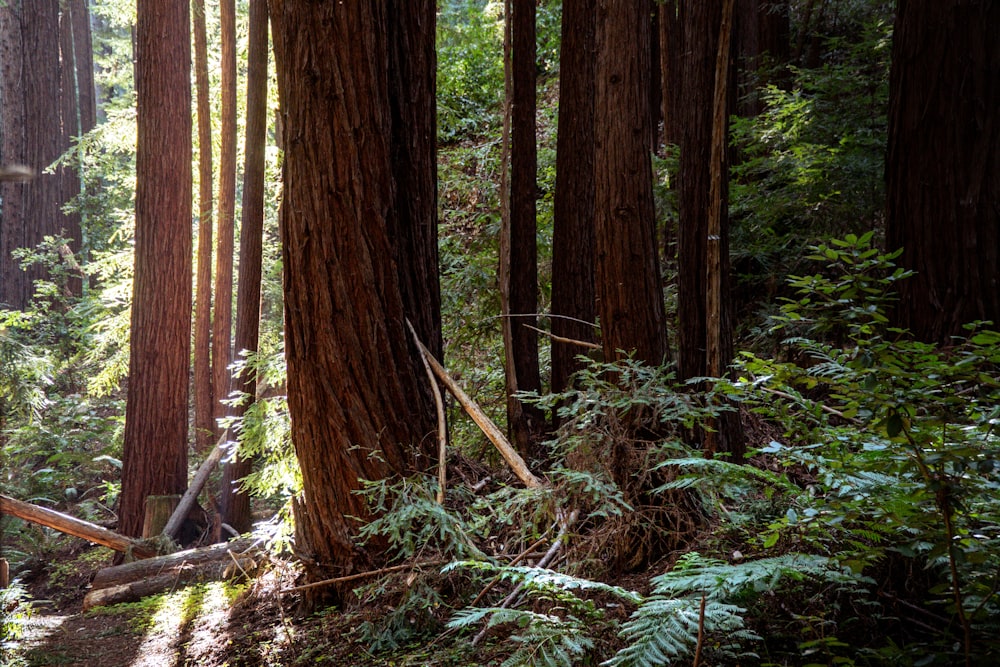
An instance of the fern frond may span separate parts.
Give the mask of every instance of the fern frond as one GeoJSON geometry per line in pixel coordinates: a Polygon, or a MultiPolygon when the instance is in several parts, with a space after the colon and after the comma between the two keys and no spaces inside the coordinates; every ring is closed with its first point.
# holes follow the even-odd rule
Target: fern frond
{"type": "MultiPolygon", "coordinates": [[[[620,635],[630,640],[630,644],[601,665],[612,667],[651,667],[670,664],[674,661],[687,658],[697,644],[701,613],[701,600],[693,597],[676,599],[654,596],[644,602],[623,627],[620,635]]],[[[745,610],[740,607],[711,600],[705,600],[703,627],[705,632],[731,635],[738,633],[745,638],[751,637],[744,629],[744,623],[741,615],[745,610]]]]}
{"type": "Polygon", "coordinates": [[[638,593],[616,586],[597,581],[576,577],[545,568],[522,566],[504,566],[482,561],[468,560],[451,562],[443,568],[442,574],[460,568],[471,569],[494,574],[505,580],[520,584],[530,590],[558,591],[589,590],[610,594],[630,603],[639,604],[643,598],[638,593]]]}

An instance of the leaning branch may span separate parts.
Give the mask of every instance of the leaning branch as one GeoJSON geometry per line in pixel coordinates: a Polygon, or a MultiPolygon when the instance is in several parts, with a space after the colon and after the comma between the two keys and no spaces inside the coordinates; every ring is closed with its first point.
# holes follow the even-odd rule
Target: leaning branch
{"type": "Polygon", "coordinates": [[[482,410],[457,384],[440,364],[420,341],[415,341],[435,374],[448,389],[486,436],[494,445],[521,481],[529,488],[539,488],[543,483],[531,473],[522,457],[516,451],[499,429],[482,410]]]}

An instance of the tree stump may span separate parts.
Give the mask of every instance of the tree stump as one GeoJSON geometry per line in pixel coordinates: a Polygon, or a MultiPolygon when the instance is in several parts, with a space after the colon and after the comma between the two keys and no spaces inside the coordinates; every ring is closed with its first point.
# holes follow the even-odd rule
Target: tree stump
{"type": "Polygon", "coordinates": [[[180,501],[180,495],[166,495],[162,496],[150,496],[145,499],[145,511],[142,535],[144,539],[152,538],[162,533],[164,528],[180,501]]]}

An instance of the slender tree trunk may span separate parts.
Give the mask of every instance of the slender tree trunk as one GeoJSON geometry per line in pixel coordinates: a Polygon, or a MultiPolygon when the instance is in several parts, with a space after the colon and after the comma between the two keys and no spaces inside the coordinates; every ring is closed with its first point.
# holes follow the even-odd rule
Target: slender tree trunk
{"type": "MultiPolygon", "coordinates": [[[[711,374],[722,375],[732,358],[732,327],[730,317],[728,223],[728,159],[726,154],[727,116],[731,101],[722,86],[727,85],[731,60],[723,54],[720,64],[719,40],[725,0],[682,4],[680,13],[684,38],[681,51],[683,114],[679,184],[678,274],[679,338],[678,370],[681,380],[711,374]],[[713,128],[718,139],[713,143],[713,128]]],[[[742,457],[743,443],[738,414],[724,413],[715,426],[717,431],[706,444],[709,451],[728,452],[736,458],[742,457]]]]}
{"type": "MultiPolygon", "coordinates": [[[[589,342],[595,341],[594,230],[594,88],[595,0],[563,0],[558,127],[553,222],[551,332],[559,338],[589,342]]],[[[554,338],[551,344],[551,383],[553,392],[568,389],[571,375],[581,367],[577,357],[585,350],[554,338]]]]}
{"type": "Polygon", "coordinates": [[[900,301],[895,316],[897,325],[910,329],[918,339],[945,344],[964,332],[962,325],[978,319],[1000,322],[1000,131],[1000,3],[994,0],[921,2],[899,1],[894,34],[890,86],[888,151],[886,167],[887,211],[887,244],[890,249],[904,248],[898,264],[915,271],[915,275],[899,284],[900,301]]]}
{"type": "Polygon", "coordinates": [[[195,84],[197,93],[197,105],[199,156],[199,191],[195,320],[194,337],[194,412],[195,446],[198,451],[205,452],[211,448],[215,441],[214,401],[211,360],[211,339],[213,200],[213,171],[210,88],[208,70],[205,0],[192,0],[192,12],[194,39],[195,84]]]}
{"type": "MultiPolygon", "coordinates": [[[[357,527],[370,512],[356,491],[364,479],[377,480],[418,467],[420,442],[434,430],[434,410],[419,387],[425,380],[420,362],[414,357],[404,320],[405,310],[390,230],[395,228],[392,155],[392,106],[389,97],[388,3],[383,0],[361,3],[317,3],[304,0],[272,0],[270,5],[276,35],[276,60],[285,132],[284,199],[281,215],[284,270],[288,396],[293,438],[303,477],[304,494],[296,506],[296,548],[311,580],[352,571],[379,557],[377,542],[361,552],[352,539],[357,527]]],[[[437,281],[436,272],[424,280],[437,281]]]]}
{"type": "Polygon", "coordinates": [[[648,89],[650,74],[650,15],[648,3],[643,0],[597,0],[597,48],[595,122],[595,218],[596,288],[604,354],[607,361],[620,359],[623,353],[633,353],[637,359],[658,366],[668,359],[663,295],[656,247],[651,158],[649,147],[650,125],[648,89]]]}
{"type": "Polygon", "coordinates": [[[126,411],[119,532],[132,537],[141,534],[146,496],[178,494],[186,488],[188,407],[188,379],[191,319],[191,143],[190,36],[188,0],[138,0],[136,40],[136,79],[138,120],[135,258],[128,393],[126,411]]]}
{"type": "MultiPolygon", "coordinates": [[[[232,315],[236,162],[236,50],[235,0],[220,0],[221,48],[221,145],[219,170],[218,219],[215,260],[215,280],[212,337],[213,413],[217,419],[227,412],[221,402],[229,398],[232,380],[229,366],[232,360],[232,315]]],[[[213,424],[216,437],[221,434],[218,424],[213,424]]]]}
{"type": "Polygon", "coordinates": [[[666,0],[659,4],[659,26],[661,87],[662,111],[664,130],[664,143],[676,145],[680,139],[680,117],[682,100],[680,93],[680,46],[683,36],[678,14],[677,0],[666,0]]]}
{"type": "MultiPolygon", "coordinates": [[[[264,205],[265,143],[266,136],[268,33],[266,0],[250,0],[247,94],[246,149],[243,189],[235,348],[240,353],[257,351],[259,333],[264,205]]],[[[241,533],[248,532],[252,527],[250,496],[238,488],[239,482],[252,471],[252,461],[237,455],[225,464],[222,478],[221,511],[222,520],[241,533]]],[[[231,408],[231,416],[241,417],[256,398],[256,374],[245,368],[236,388],[244,395],[244,400],[231,408]]]]}
{"type": "Polygon", "coordinates": [[[541,430],[541,417],[538,410],[521,402],[516,396],[517,391],[541,391],[537,332],[528,327],[537,327],[537,258],[536,235],[537,157],[535,127],[536,101],[536,13],[534,0],[507,0],[505,7],[505,82],[509,119],[505,119],[508,160],[504,163],[503,212],[500,245],[500,267],[502,323],[505,352],[508,432],[521,455],[529,455],[533,439],[541,430]]]}

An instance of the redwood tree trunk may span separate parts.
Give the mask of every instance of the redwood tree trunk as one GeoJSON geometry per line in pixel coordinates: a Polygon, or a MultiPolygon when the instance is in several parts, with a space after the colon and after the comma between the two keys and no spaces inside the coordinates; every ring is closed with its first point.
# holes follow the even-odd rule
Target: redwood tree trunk
{"type": "MultiPolygon", "coordinates": [[[[235,348],[239,352],[257,352],[259,335],[264,198],[268,42],[266,0],[250,0],[247,94],[246,148],[243,189],[235,348]]],[[[221,494],[221,519],[240,533],[248,532],[252,527],[250,496],[238,487],[240,481],[252,471],[251,461],[237,455],[224,465],[221,494]]],[[[231,416],[241,417],[256,398],[256,374],[246,368],[237,381],[237,389],[245,395],[244,400],[230,409],[231,416]]]]}
{"type": "Polygon", "coordinates": [[[604,354],[607,361],[621,358],[622,350],[651,365],[661,365],[668,357],[663,297],[655,237],[655,221],[650,147],[650,115],[648,89],[650,74],[650,6],[643,0],[597,0],[595,138],[595,218],[596,288],[604,354]]]}
{"type": "Polygon", "coordinates": [[[196,450],[204,452],[211,448],[215,441],[214,400],[213,395],[211,357],[212,250],[213,224],[213,170],[210,93],[208,72],[205,6],[204,0],[192,0],[192,11],[194,42],[195,83],[197,96],[198,139],[199,145],[199,191],[196,282],[195,294],[194,359],[194,421],[196,450]]]}
{"type": "Polygon", "coordinates": [[[62,176],[63,168],[53,174],[42,173],[69,145],[62,129],[59,0],[10,0],[0,4],[0,97],[2,104],[0,127],[0,162],[27,165],[37,173],[35,179],[26,183],[0,183],[0,302],[16,310],[26,307],[33,294],[33,281],[45,275],[37,265],[24,272],[10,253],[17,248],[33,248],[47,235],[57,235],[68,222],[61,210],[65,194],[62,176]]]}
{"type": "MultiPolygon", "coordinates": [[[[389,84],[392,119],[391,158],[395,183],[395,216],[388,221],[394,225],[389,230],[394,249],[405,312],[423,343],[437,359],[443,360],[443,345],[440,319],[441,305],[439,282],[427,278],[438,274],[438,259],[436,133],[436,3],[431,0],[391,0],[389,12],[389,84]]],[[[423,391],[430,392],[429,385],[421,384],[423,391]]],[[[433,400],[428,392],[427,401],[433,400]]]]}
{"type": "MultiPolygon", "coordinates": [[[[563,0],[556,171],[553,220],[551,332],[560,338],[589,342],[595,341],[594,232],[594,88],[595,0],[563,0]]],[[[578,346],[553,339],[551,346],[551,384],[554,393],[568,389],[570,376],[581,367],[577,358],[584,350],[578,346]]]]}
{"type": "Polygon", "coordinates": [[[178,494],[186,488],[189,362],[191,313],[191,153],[190,36],[188,0],[138,0],[136,29],[137,163],[135,258],[128,393],[126,411],[119,532],[133,537],[141,534],[146,496],[178,494]]]}
{"type": "Polygon", "coordinates": [[[994,0],[922,2],[899,1],[894,34],[890,88],[887,170],[887,244],[890,249],[904,248],[898,264],[916,272],[914,277],[899,283],[900,299],[895,317],[898,325],[909,329],[921,340],[944,343],[963,332],[962,325],[975,320],[1000,321],[1000,108],[1000,3],[994,0]]]}
{"type": "Polygon", "coordinates": [[[502,189],[503,220],[501,229],[499,270],[505,361],[508,429],[510,437],[522,455],[529,454],[533,436],[541,430],[540,416],[537,410],[521,402],[516,396],[517,391],[540,391],[537,333],[531,327],[537,327],[537,259],[536,234],[537,156],[535,125],[536,103],[536,13],[534,0],[506,0],[505,81],[507,104],[505,123],[505,153],[510,159],[505,161],[502,189]]]}
{"type": "MultiPolygon", "coordinates": [[[[724,0],[681,4],[679,16],[683,38],[681,44],[681,92],[683,102],[678,120],[682,127],[680,148],[678,254],[679,349],[678,369],[681,380],[725,371],[732,358],[732,329],[730,316],[728,222],[728,169],[726,111],[722,110],[718,130],[717,153],[713,154],[713,109],[717,107],[716,86],[724,86],[730,74],[718,73],[719,35],[722,22],[724,0]],[[717,214],[712,230],[709,225],[712,210],[717,214]],[[715,360],[710,364],[708,352],[711,348],[715,360]],[[713,171],[716,176],[713,189],[713,171]]],[[[735,413],[725,413],[717,424],[710,449],[740,456],[743,448],[739,421],[735,413]]],[[[724,94],[721,102],[727,106],[731,103],[724,94]]],[[[721,64],[728,70],[731,66],[727,59],[721,64]]]]}
{"type": "MultiPolygon", "coordinates": [[[[395,228],[389,85],[388,3],[384,0],[360,3],[318,3],[305,0],[271,0],[272,22],[282,39],[276,41],[276,60],[285,124],[284,202],[280,216],[283,239],[288,395],[293,440],[303,475],[304,494],[296,509],[297,548],[309,579],[350,572],[379,555],[361,552],[352,541],[359,521],[370,514],[362,498],[355,493],[362,481],[413,470],[418,463],[418,444],[434,430],[434,410],[419,387],[426,381],[419,361],[413,355],[404,321],[404,304],[389,230],[395,228]]],[[[437,281],[436,272],[424,280],[437,281]]]]}
{"type": "MultiPolygon", "coordinates": [[[[236,159],[236,53],[235,0],[220,0],[221,51],[221,121],[218,209],[218,233],[216,241],[214,305],[212,333],[213,415],[218,418],[225,414],[227,408],[220,402],[228,399],[231,386],[231,373],[229,366],[232,360],[232,317],[236,159]]],[[[213,424],[216,437],[222,433],[217,424],[213,424]]]]}

